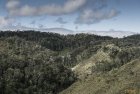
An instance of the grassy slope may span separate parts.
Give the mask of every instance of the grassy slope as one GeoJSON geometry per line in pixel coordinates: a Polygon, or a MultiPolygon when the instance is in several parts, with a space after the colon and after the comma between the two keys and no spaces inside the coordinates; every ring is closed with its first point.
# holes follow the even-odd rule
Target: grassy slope
{"type": "MultiPolygon", "coordinates": [[[[93,54],[89,59],[86,59],[84,60],[74,67],[71,69],[80,77],[78,78],[85,77],[85,75],[93,74],[92,73],[92,68],[97,65],[94,64],[97,62],[106,61],[110,62],[111,61],[111,57],[109,56],[109,52],[111,51],[105,52],[104,52],[102,48],[98,50],[97,53],[93,54]]],[[[108,45],[106,46],[111,46],[109,45],[108,45]]],[[[113,46],[114,48],[114,45],[113,46]]]]}
{"type": "Polygon", "coordinates": [[[71,69],[78,75],[79,78],[84,77],[86,76],[84,75],[88,75],[92,73],[92,67],[96,65],[95,64],[99,59],[100,61],[102,57],[102,60],[104,57],[104,60],[108,59],[106,60],[110,59],[108,55],[105,53],[101,51],[98,51],[100,52],[96,52],[98,53],[92,56],[88,59],[84,60],[80,63],[71,69]]]}
{"type": "Polygon", "coordinates": [[[92,69],[95,65],[96,67],[96,62],[104,61],[113,62],[114,59],[111,58],[109,54],[111,53],[112,49],[116,48],[119,51],[121,51],[121,48],[119,48],[116,46],[112,44],[106,46],[108,50],[104,51],[103,52],[103,48],[99,49],[96,54],[95,54],[90,58],[86,60],[85,60],[81,63],[80,63],[73,68],[71,69],[78,75],[79,79],[79,80],[67,89],[60,93],[61,94],[140,94],[140,79],[139,81],[140,75],[140,59],[135,59],[130,62],[126,63],[122,66],[117,68],[113,68],[111,71],[101,72],[92,71],[92,69]]]}
{"type": "Polygon", "coordinates": [[[128,63],[117,69],[115,69],[106,73],[102,74],[91,75],[86,78],[80,80],[75,83],[67,89],[60,93],[61,94],[140,94],[140,63],[140,59],[138,59],[128,63]]]}

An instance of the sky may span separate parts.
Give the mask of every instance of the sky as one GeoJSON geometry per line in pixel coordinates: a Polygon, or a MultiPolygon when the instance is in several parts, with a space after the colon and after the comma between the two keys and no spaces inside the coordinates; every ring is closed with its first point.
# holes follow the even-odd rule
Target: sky
{"type": "Polygon", "coordinates": [[[13,28],[18,29],[28,29],[26,28],[40,30],[50,28],[63,28],[77,32],[82,31],[87,31],[89,32],[93,30],[96,31],[114,31],[114,32],[118,31],[135,32],[140,33],[140,0],[0,0],[0,30],[13,29],[13,28]]]}

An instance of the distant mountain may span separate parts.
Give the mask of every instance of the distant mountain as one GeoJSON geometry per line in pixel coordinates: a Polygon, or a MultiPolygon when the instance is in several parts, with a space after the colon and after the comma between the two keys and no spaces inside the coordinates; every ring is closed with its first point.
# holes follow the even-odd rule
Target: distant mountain
{"type": "Polygon", "coordinates": [[[102,36],[109,36],[114,37],[123,38],[124,36],[128,36],[132,35],[137,34],[136,32],[124,31],[119,31],[112,30],[108,31],[89,31],[85,33],[88,33],[102,36]]]}
{"type": "Polygon", "coordinates": [[[124,31],[117,31],[113,30],[107,31],[91,31],[93,30],[89,31],[73,31],[68,29],[62,28],[49,28],[45,29],[39,29],[39,31],[48,32],[58,33],[63,34],[71,34],[82,33],[86,33],[98,35],[103,36],[108,36],[122,38],[125,36],[130,36],[131,35],[138,34],[136,32],[124,31]]]}
{"type": "Polygon", "coordinates": [[[9,26],[1,28],[2,31],[8,31],[6,30],[14,31],[18,30],[23,31],[28,30],[32,30],[44,32],[50,32],[64,34],[73,34],[74,32],[74,31],[63,28],[37,28],[27,27],[19,25],[15,26],[9,26]]]}
{"type": "Polygon", "coordinates": [[[40,29],[40,31],[46,32],[50,32],[63,34],[74,34],[74,31],[63,28],[47,28],[45,29],[40,29]]]}
{"type": "Polygon", "coordinates": [[[103,36],[108,36],[121,38],[125,36],[130,36],[131,35],[138,34],[136,32],[124,31],[117,31],[113,30],[105,31],[99,31],[89,30],[85,31],[87,30],[83,31],[75,31],[63,28],[35,28],[27,27],[19,25],[15,26],[10,26],[1,28],[1,30],[5,31],[8,30],[32,30],[44,32],[50,32],[64,34],[64,35],[69,34],[83,33],[87,33],[92,34],[103,36]]]}
{"type": "Polygon", "coordinates": [[[10,30],[10,31],[23,30],[34,30],[36,28],[32,28],[19,25],[15,26],[13,25],[9,25],[11,26],[5,26],[1,28],[0,29],[0,30],[5,31],[10,30]]]}

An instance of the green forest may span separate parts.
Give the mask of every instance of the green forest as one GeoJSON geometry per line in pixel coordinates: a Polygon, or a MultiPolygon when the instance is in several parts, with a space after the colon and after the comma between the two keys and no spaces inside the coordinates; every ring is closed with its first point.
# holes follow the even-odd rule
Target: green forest
{"type": "Polygon", "coordinates": [[[126,37],[120,38],[114,38],[107,36],[100,36],[92,34],[83,34],[85,33],[75,34],[63,35],[56,33],[45,32],[33,31],[0,31],[0,94],[60,94],[120,94],[140,94],[140,79],[139,81],[140,75],[140,35],[134,35],[126,37]],[[89,91],[87,87],[89,87],[89,91]]]}

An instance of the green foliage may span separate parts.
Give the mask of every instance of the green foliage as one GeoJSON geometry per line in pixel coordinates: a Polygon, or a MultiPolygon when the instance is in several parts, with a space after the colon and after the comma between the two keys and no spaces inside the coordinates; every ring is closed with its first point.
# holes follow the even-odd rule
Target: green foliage
{"type": "Polygon", "coordinates": [[[36,65],[33,67],[28,66],[23,69],[13,68],[9,68],[3,72],[5,73],[3,74],[2,75],[1,86],[3,86],[1,90],[0,89],[1,94],[3,91],[3,94],[10,94],[12,93],[17,94],[21,94],[40,93],[50,93],[55,94],[60,91],[66,88],[74,82],[76,78],[75,77],[75,76],[70,70],[66,69],[63,65],[59,64],[49,64],[47,65],[40,65],[38,66],[36,65]],[[2,83],[3,82],[5,83],[2,83]]]}
{"type": "Polygon", "coordinates": [[[56,55],[56,53],[50,50],[45,48],[34,42],[30,42],[23,39],[17,38],[19,37],[12,37],[8,38],[1,38],[0,41],[0,94],[31,94],[35,93],[40,94],[44,93],[55,94],[66,88],[73,83],[76,79],[76,77],[73,72],[65,67],[60,63],[56,63],[52,62],[51,57],[56,55]]]}
{"type": "MultiPolygon", "coordinates": [[[[91,34],[84,34],[66,35],[62,35],[55,33],[44,32],[32,31],[4,31],[6,32],[1,31],[0,34],[0,94],[52,94],[56,94],[61,91],[68,87],[75,82],[76,78],[75,74],[69,69],[80,63],[85,60],[95,56],[98,51],[102,50],[104,54],[103,58],[110,58],[105,60],[99,60],[99,62],[96,62],[94,69],[93,67],[94,72],[107,72],[112,70],[115,68],[119,68],[129,62],[140,57],[140,36],[138,35],[131,36],[120,39],[108,37],[103,37],[91,34]]],[[[101,56],[102,59],[102,55],[98,55],[101,56]]]]}
{"type": "Polygon", "coordinates": [[[103,47],[103,51],[107,53],[109,53],[109,55],[111,59],[111,61],[106,61],[96,62],[96,65],[94,69],[93,67],[93,71],[97,71],[104,72],[109,71],[115,68],[118,68],[124,65],[129,62],[138,58],[140,58],[140,47],[136,47],[124,48],[121,49],[114,45],[111,45],[103,47]]]}
{"type": "Polygon", "coordinates": [[[15,36],[25,39],[27,41],[32,41],[37,43],[46,48],[50,49],[54,51],[61,51],[65,49],[66,48],[73,49],[83,46],[88,46],[92,43],[102,40],[109,40],[113,38],[109,37],[103,37],[95,35],[85,34],[68,35],[62,35],[55,33],[46,32],[30,31],[8,31],[2,32],[1,30],[0,35],[0,37],[15,37],[15,36]]]}
{"type": "Polygon", "coordinates": [[[114,65],[110,62],[104,61],[100,62],[96,62],[96,67],[93,67],[95,68],[91,71],[95,72],[93,71],[99,72],[103,72],[110,71],[112,69],[112,65],[114,65]]]}

